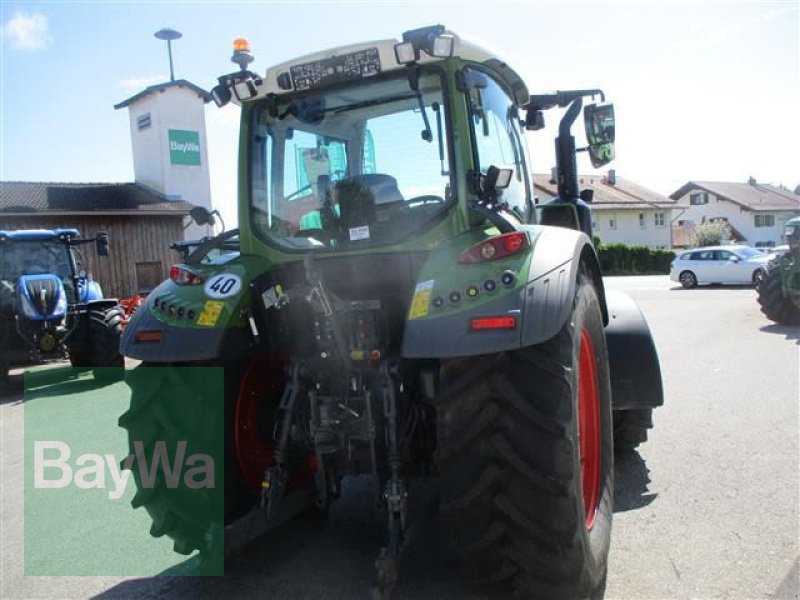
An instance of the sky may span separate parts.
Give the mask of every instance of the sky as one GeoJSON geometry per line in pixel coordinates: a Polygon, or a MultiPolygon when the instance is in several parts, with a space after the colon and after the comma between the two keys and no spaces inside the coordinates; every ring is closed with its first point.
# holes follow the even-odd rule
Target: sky
{"type": "MultiPolygon", "coordinates": [[[[748,177],[794,189],[800,182],[800,2],[796,0],[752,1],[583,1],[383,2],[379,1],[293,2],[17,2],[1,0],[0,17],[0,181],[111,182],[134,181],[128,114],[112,107],[149,85],[170,79],[165,43],[152,37],[162,27],[176,28],[184,36],[173,43],[175,75],[210,90],[218,76],[237,69],[230,61],[232,39],[247,36],[256,59],[250,68],[263,73],[270,66],[310,52],[374,39],[399,38],[404,30],[439,23],[497,53],[523,77],[531,92],[601,87],[616,107],[617,159],[610,166],[621,176],[667,196],[688,181],[747,181],[748,177]]],[[[218,109],[212,104],[206,108],[212,200],[229,225],[235,221],[238,108],[218,109]]],[[[529,139],[535,173],[549,172],[552,164],[556,120],[551,117],[548,128],[529,139]]],[[[587,158],[579,159],[581,173],[593,173],[587,158]]]]}

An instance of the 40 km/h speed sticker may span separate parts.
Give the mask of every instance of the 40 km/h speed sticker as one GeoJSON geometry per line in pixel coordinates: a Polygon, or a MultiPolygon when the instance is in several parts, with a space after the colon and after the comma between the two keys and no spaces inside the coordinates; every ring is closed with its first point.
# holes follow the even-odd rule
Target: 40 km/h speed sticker
{"type": "Polygon", "coordinates": [[[204,290],[206,295],[211,298],[226,298],[238,294],[241,289],[241,280],[239,276],[228,273],[223,273],[213,276],[205,285],[204,290]]]}

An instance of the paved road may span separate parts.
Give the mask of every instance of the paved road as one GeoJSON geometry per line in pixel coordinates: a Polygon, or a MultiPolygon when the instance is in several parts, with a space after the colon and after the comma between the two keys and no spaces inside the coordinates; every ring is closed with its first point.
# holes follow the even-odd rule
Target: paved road
{"type": "MultiPolygon", "coordinates": [[[[608,278],[607,286],[628,291],[638,302],[650,322],[661,358],[667,405],[656,413],[656,428],[640,453],[618,459],[614,526],[607,597],[625,599],[662,598],[797,598],[800,527],[798,429],[798,329],[771,325],[759,313],[752,288],[706,288],[688,291],[676,288],[664,277],[608,278]]],[[[223,578],[21,578],[21,493],[21,403],[8,397],[0,407],[2,426],[2,554],[0,598],[88,597],[119,598],[196,596],[210,598],[242,596],[281,599],[314,598],[365,598],[372,576],[371,563],[382,539],[382,522],[372,513],[366,495],[357,492],[368,484],[363,480],[352,481],[344,497],[335,505],[329,526],[320,532],[304,522],[293,523],[252,545],[223,578]]],[[[442,530],[435,521],[411,549],[403,566],[396,599],[487,598],[459,582],[442,530]]]]}

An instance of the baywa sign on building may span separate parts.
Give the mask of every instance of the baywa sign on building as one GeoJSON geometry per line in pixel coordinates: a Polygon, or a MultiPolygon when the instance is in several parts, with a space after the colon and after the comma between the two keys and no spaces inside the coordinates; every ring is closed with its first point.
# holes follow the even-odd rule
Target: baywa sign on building
{"type": "Polygon", "coordinates": [[[170,163],[174,165],[201,166],[201,150],[199,136],[199,132],[188,130],[168,129],[168,137],[170,156],[170,163]]]}

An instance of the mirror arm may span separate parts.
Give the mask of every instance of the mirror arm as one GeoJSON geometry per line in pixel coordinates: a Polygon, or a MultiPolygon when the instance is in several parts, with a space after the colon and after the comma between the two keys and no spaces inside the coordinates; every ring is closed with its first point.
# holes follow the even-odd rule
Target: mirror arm
{"type": "Polygon", "coordinates": [[[559,129],[559,135],[555,140],[558,177],[558,194],[561,200],[575,202],[579,196],[575,139],[571,132],[571,127],[580,114],[583,104],[582,97],[578,95],[572,102],[560,122],[559,129]]]}

